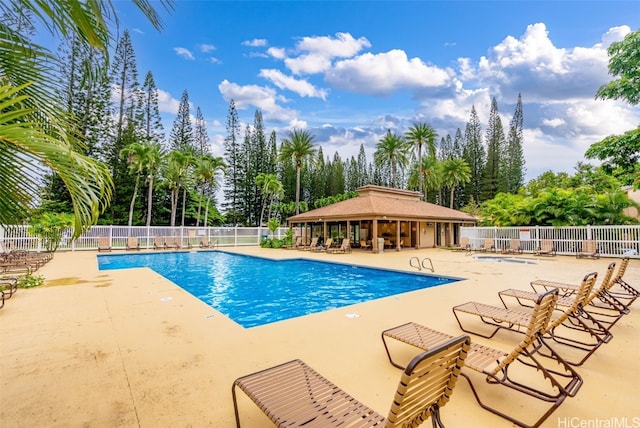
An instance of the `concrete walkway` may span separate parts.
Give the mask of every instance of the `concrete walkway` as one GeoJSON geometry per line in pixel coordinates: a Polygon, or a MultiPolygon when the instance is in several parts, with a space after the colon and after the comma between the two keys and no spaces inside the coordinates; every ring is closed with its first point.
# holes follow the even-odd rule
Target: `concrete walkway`
{"type": "MultiPolygon", "coordinates": [[[[358,252],[337,255],[243,247],[223,250],[275,258],[304,257],[409,271],[410,257],[431,258],[437,274],[468,278],[453,284],[412,292],[250,329],[243,328],[149,269],[98,271],[95,252],[62,252],[38,272],[48,279],[45,287],[19,291],[0,311],[0,427],[234,427],[231,387],[234,378],[299,357],[340,387],[384,415],[388,410],[401,373],[388,362],[380,337],[383,330],[411,320],[454,335],[461,334],[450,307],[471,300],[500,305],[496,292],[510,287],[528,289],[530,281],[539,277],[578,283],[587,272],[596,271],[602,276],[611,259],[589,260],[566,257],[525,257],[536,264],[482,262],[462,253],[443,250],[407,250],[377,254],[358,252]]],[[[569,399],[545,422],[544,427],[619,426],[640,426],[640,398],[637,387],[640,383],[640,303],[613,328],[614,339],[600,348],[582,367],[576,368],[585,381],[577,396],[569,399]]],[[[442,409],[442,421],[449,427],[510,427],[510,423],[478,407],[466,382],[460,380],[451,401],[442,409]]],[[[515,414],[528,420],[539,408],[504,388],[485,386],[484,391],[515,414]]],[[[244,427],[268,427],[272,426],[254,404],[241,395],[240,413],[244,427]]],[[[509,351],[520,336],[502,331],[492,341],[472,336],[472,340],[509,351]]],[[[640,260],[632,260],[625,278],[638,289],[640,285],[640,260]]],[[[398,347],[398,356],[409,358],[418,351],[398,347]]]]}

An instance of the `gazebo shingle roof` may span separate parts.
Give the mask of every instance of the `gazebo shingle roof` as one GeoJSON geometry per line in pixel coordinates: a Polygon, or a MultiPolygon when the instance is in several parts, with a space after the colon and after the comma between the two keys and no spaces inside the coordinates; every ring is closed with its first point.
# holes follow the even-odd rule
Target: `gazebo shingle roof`
{"type": "Polygon", "coordinates": [[[381,218],[385,216],[389,219],[422,220],[443,220],[475,223],[475,219],[472,215],[456,210],[426,202],[420,200],[420,193],[416,192],[371,185],[367,185],[357,189],[360,196],[296,215],[288,218],[289,222],[295,223],[334,220],[381,218]]]}

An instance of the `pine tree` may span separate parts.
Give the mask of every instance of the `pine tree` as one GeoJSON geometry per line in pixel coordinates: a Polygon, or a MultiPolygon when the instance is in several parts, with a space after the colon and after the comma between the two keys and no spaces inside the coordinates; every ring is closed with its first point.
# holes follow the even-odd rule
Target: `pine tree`
{"type": "MultiPolygon", "coordinates": [[[[60,56],[65,59],[59,72],[64,84],[63,89],[57,95],[63,105],[66,105],[67,115],[76,119],[70,123],[76,128],[72,134],[76,135],[81,144],[77,147],[76,151],[100,160],[100,150],[106,130],[110,129],[110,116],[107,103],[109,99],[110,88],[107,76],[101,73],[90,73],[89,70],[104,68],[106,60],[102,52],[83,43],[79,38],[74,38],[60,47],[60,56]]],[[[55,174],[47,174],[45,178],[44,194],[42,200],[46,210],[56,212],[72,212],[72,204],[70,194],[63,181],[55,174]]]]}
{"type": "Polygon", "coordinates": [[[159,111],[159,103],[158,90],[155,83],[152,72],[148,70],[142,88],[142,123],[144,131],[144,137],[145,141],[155,144],[163,144],[165,136],[162,121],[159,111]]]}
{"type": "Polygon", "coordinates": [[[235,225],[239,223],[244,193],[241,185],[245,170],[245,162],[239,134],[240,134],[240,124],[234,100],[230,100],[226,124],[227,135],[224,141],[225,157],[225,161],[227,168],[224,183],[224,189],[225,202],[223,206],[228,223],[235,225]]]}
{"type": "Polygon", "coordinates": [[[111,134],[106,137],[107,141],[103,146],[103,156],[111,171],[114,183],[114,193],[110,209],[112,222],[117,224],[121,222],[124,223],[128,217],[128,209],[129,201],[134,185],[134,178],[128,172],[126,162],[119,156],[122,149],[130,144],[139,142],[143,137],[141,100],[135,55],[128,31],[125,30],[121,39],[117,45],[109,73],[111,86],[114,88],[115,98],[111,108],[111,116],[116,119],[111,128],[111,134]]]}
{"type": "Polygon", "coordinates": [[[492,100],[486,135],[487,143],[487,156],[483,176],[481,200],[486,200],[491,199],[498,193],[506,190],[505,169],[505,149],[506,143],[501,120],[499,115],[497,101],[495,97],[492,100]]]}
{"type": "Polygon", "coordinates": [[[471,169],[471,180],[467,186],[465,193],[467,198],[465,204],[471,200],[480,201],[482,181],[482,176],[485,163],[485,151],[482,139],[482,132],[480,122],[474,105],[472,108],[469,121],[466,126],[464,138],[465,142],[463,150],[463,157],[471,169]]]}
{"type": "Polygon", "coordinates": [[[521,95],[519,94],[513,118],[510,123],[509,134],[508,133],[506,156],[507,154],[506,180],[507,184],[506,191],[512,193],[517,193],[519,188],[524,184],[525,163],[523,151],[523,112],[521,95]]]}
{"type": "Polygon", "coordinates": [[[189,98],[187,90],[184,90],[181,99],[176,116],[174,120],[171,132],[169,137],[171,150],[177,150],[194,154],[197,152],[196,148],[190,115],[189,98]]]}
{"type": "Polygon", "coordinates": [[[196,149],[199,156],[203,156],[210,153],[209,146],[209,139],[206,127],[206,122],[201,111],[200,107],[198,106],[196,111],[195,126],[194,138],[195,144],[196,149]]]}
{"type": "Polygon", "coordinates": [[[358,171],[358,175],[356,183],[357,183],[357,187],[363,186],[371,183],[372,179],[368,172],[368,164],[363,143],[360,146],[357,162],[358,171]]]}

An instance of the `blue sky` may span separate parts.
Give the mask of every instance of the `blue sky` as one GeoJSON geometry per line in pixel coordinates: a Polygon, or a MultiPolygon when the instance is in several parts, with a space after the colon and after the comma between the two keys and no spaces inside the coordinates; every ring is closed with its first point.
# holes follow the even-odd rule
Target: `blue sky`
{"type": "Polygon", "coordinates": [[[130,2],[116,1],[120,31],[129,30],[136,55],[140,82],[150,69],[161,94],[161,111],[168,136],[183,91],[188,90],[192,116],[199,106],[207,123],[212,153],[222,157],[229,100],[234,99],[242,125],[252,124],[256,108],[262,112],[266,131],[276,130],[280,142],[292,128],[308,129],[327,157],[339,153],[343,160],[355,155],[363,143],[370,162],[376,145],[388,129],[402,134],[416,120],[433,125],[441,137],[465,128],[473,104],[485,129],[492,96],[496,98],[506,134],[520,92],[523,101],[526,178],[530,179],[547,170],[571,172],[589,145],[609,135],[622,133],[640,125],[640,109],[621,102],[593,100],[597,88],[612,79],[607,72],[607,46],[640,27],[640,4],[632,1],[177,1],[170,15],[154,3],[162,15],[164,29],[158,33],[130,2]]]}

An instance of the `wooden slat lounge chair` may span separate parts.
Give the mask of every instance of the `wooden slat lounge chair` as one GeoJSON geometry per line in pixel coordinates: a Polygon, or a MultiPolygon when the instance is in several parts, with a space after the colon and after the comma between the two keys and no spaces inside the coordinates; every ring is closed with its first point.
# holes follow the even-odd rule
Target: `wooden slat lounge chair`
{"type": "MultiPolygon", "coordinates": [[[[518,309],[513,309],[486,304],[472,301],[453,307],[453,312],[461,329],[466,332],[476,334],[483,337],[490,338],[494,336],[500,329],[506,329],[519,332],[528,325],[531,314],[526,308],[518,309]],[[461,317],[463,314],[468,316],[479,317],[483,323],[493,329],[490,333],[484,333],[477,329],[472,329],[464,326],[461,317]]],[[[583,302],[589,296],[598,274],[594,272],[585,276],[582,282],[580,290],[576,295],[575,301],[571,308],[576,307],[583,302]]],[[[564,318],[560,317],[552,322],[563,322],[570,314],[568,312],[564,318]]]]}
{"type": "MultiPolygon", "coordinates": [[[[537,299],[522,340],[509,352],[476,343],[472,343],[461,374],[468,382],[478,404],[485,409],[523,427],[538,427],[561,405],[566,398],[575,396],[584,382],[579,374],[545,343],[543,336],[557,299],[557,290],[553,290],[541,295],[537,299]],[[481,390],[476,390],[472,378],[478,375],[468,372],[476,372],[483,376],[487,385],[505,387],[546,403],[550,403],[550,407],[533,423],[529,424],[516,418],[513,411],[505,412],[509,405],[503,394],[497,391],[495,398],[490,398],[489,393],[481,401],[480,394],[481,390]],[[541,350],[546,350],[548,355],[539,354],[541,350]],[[488,402],[502,403],[495,405],[488,402]]],[[[394,339],[421,349],[428,349],[450,338],[448,334],[411,322],[382,332],[382,338],[390,363],[397,367],[403,367],[392,359],[387,340],[394,339]]],[[[532,410],[527,408],[527,414],[531,414],[532,410]]]]}
{"type": "Polygon", "coordinates": [[[291,245],[283,245],[282,248],[285,249],[296,249],[302,245],[302,238],[301,236],[297,236],[294,243],[291,245]]]}
{"type": "Polygon", "coordinates": [[[208,236],[203,236],[200,241],[200,248],[209,248],[211,245],[208,236]]]}
{"type": "Polygon", "coordinates": [[[312,249],[317,247],[318,239],[319,238],[315,237],[311,240],[310,244],[305,246],[305,245],[299,247],[298,249],[301,250],[308,251],[312,249]]]}
{"type": "Polygon", "coordinates": [[[99,237],[98,240],[98,252],[105,251],[111,251],[110,237],[99,237]]]}
{"type": "Polygon", "coordinates": [[[154,239],[154,250],[166,249],[166,247],[164,239],[162,236],[155,236],[154,239]]]}
{"type": "Polygon", "coordinates": [[[548,239],[545,239],[541,240],[540,246],[536,252],[534,253],[537,255],[555,256],[556,254],[556,250],[554,245],[553,240],[548,239]]]}
{"type": "Polygon", "coordinates": [[[465,251],[467,252],[471,251],[471,245],[469,241],[469,237],[461,237],[458,246],[454,248],[454,251],[465,251]]]}
{"type": "Polygon", "coordinates": [[[508,254],[511,253],[518,254],[522,254],[522,250],[521,243],[520,239],[510,239],[509,242],[509,247],[506,248],[502,250],[502,253],[508,254]]]}
{"type": "Polygon", "coordinates": [[[628,308],[640,295],[640,291],[627,282],[623,278],[630,261],[629,257],[624,257],[621,262],[617,273],[614,278],[612,286],[609,290],[609,293],[623,303],[628,308]]]}
{"type": "MultiPolygon", "coordinates": [[[[599,312],[599,316],[585,309],[594,298],[604,293],[610,284],[615,263],[611,263],[598,288],[593,287],[585,296],[586,288],[585,281],[589,280],[588,275],[578,288],[574,289],[572,294],[568,294],[565,289],[558,289],[561,294],[556,305],[556,310],[560,312],[560,316],[552,320],[545,336],[560,344],[569,346],[586,352],[580,360],[568,362],[575,366],[580,366],[602,345],[609,342],[613,336],[610,331],[611,326],[617,322],[624,313],[617,311],[617,318],[613,320],[602,320],[606,314],[599,312]],[[564,335],[559,332],[561,325],[574,332],[580,331],[590,336],[592,341],[588,342],[578,338],[575,333],[571,335],[564,335]]],[[[505,296],[515,298],[520,305],[525,306],[539,294],[536,292],[513,289],[509,289],[498,292],[506,308],[505,296]]]]}
{"type": "Polygon", "coordinates": [[[341,253],[343,254],[348,252],[350,253],[351,252],[350,239],[345,237],[342,241],[341,246],[336,248],[329,248],[328,247],[327,252],[331,254],[337,254],[341,253]]]}
{"type": "Polygon", "coordinates": [[[599,250],[597,246],[597,242],[594,240],[582,240],[582,246],[581,251],[576,253],[576,258],[589,258],[598,259],[600,256],[599,250]]]}
{"type": "Polygon", "coordinates": [[[412,360],[402,374],[387,418],[352,397],[300,360],[295,360],[239,378],[233,383],[232,392],[237,428],[241,427],[235,389],[240,388],[271,420],[277,427],[388,427],[416,427],[431,417],[433,426],[443,427],[439,411],[450,399],[470,345],[469,336],[459,336],[418,355],[412,360]]]}
{"type": "Polygon", "coordinates": [[[333,243],[333,239],[332,238],[328,238],[324,244],[320,244],[311,249],[310,251],[315,252],[328,252],[331,247],[333,243]]]}
{"type": "Polygon", "coordinates": [[[480,249],[480,251],[484,252],[491,251],[496,252],[495,241],[493,238],[485,238],[484,243],[485,244],[481,244],[480,249]]]}
{"type": "Polygon", "coordinates": [[[364,249],[365,250],[371,250],[372,248],[372,242],[369,240],[360,240],[360,248],[364,249]]]}
{"type": "MultiPolygon", "coordinates": [[[[614,294],[610,291],[616,283],[618,277],[623,269],[619,269],[617,275],[613,275],[616,263],[612,261],[609,265],[599,287],[595,287],[582,309],[604,326],[610,331],[611,327],[625,315],[630,312],[629,307],[614,294]]],[[[562,298],[569,299],[579,291],[580,286],[576,284],[566,283],[548,280],[538,279],[531,282],[532,289],[536,292],[540,292],[555,288],[559,289],[562,298]]]]}
{"type": "Polygon", "coordinates": [[[181,247],[176,236],[167,236],[165,239],[164,246],[165,244],[165,249],[180,249],[181,247]]]}
{"type": "Polygon", "coordinates": [[[129,236],[127,240],[126,250],[140,250],[140,247],[139,242],[137,237],[129,236]]]}

